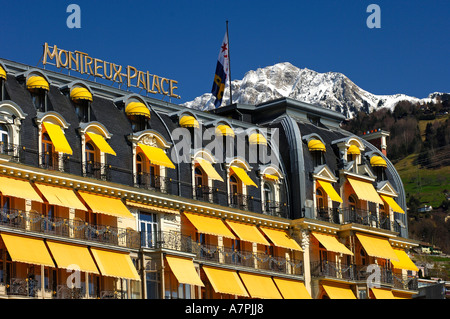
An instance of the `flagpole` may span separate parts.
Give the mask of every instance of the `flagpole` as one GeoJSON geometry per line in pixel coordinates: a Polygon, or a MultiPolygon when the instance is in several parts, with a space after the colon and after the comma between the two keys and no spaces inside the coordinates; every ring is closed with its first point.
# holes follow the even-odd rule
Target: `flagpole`
{"type": "Polygon", "coordinates": [[[232,96],[231,76],[231,69],[230,52],[229,48],[230,46],[228,28],[228,20],[226,20],[226,30],[228,46],[227,45],[228,55],[228,66],[229,70],[228,71],[229,83],[230,101],[230,105],[233,103],[232,96]]]}

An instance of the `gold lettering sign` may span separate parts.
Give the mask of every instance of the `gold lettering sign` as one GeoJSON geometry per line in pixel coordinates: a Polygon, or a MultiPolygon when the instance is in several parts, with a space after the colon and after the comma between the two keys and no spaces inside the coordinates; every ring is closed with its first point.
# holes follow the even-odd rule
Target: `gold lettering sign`
{"type": "Polygon", "coordinates": [[[133,87],[146,90],[146,92],[154,94],[161,94],[176,98],[181,98],[174,92],[177,88],[177,81],[156,75],[151,74],[147,71],[141,71],[132,66],[128,66],[124,68],[120,65],[112,63],[96,58],[91,57],[86,53],[79,51],[73,52],[57,48],[56,45],[50,46],[46,42],[44,48],[43,61],[43,65],[50,64],[56,65],[57,68],[64,68],[78,72],[81,74],[87,74],[96,77],[102,78],[120,84],[124,83],[129,87],[133,87]],[[125,73],[121,73],[123,69],[125,73]],[[49,62],[54,60],[54,63],[49,62]]]}

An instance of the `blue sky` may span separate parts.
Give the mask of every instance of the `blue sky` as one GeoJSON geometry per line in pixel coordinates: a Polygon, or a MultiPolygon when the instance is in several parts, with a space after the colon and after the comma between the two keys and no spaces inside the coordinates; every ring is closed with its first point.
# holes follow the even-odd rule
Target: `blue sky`
{"type": "Polygon", "coordinates": [[[435,91],[450,92],[450,18],[450,0],[418,1],[345,0],[339,1],[324,0],[306,1],[271,0],[219,1],[212,0],[154,1],[73,1],[3,1],[1,8],[0,31],[0,57],[38,67],[43,44],[47,42],[70,51],[83,51],[94,57],[125,66],[131,65],[141,70],[176,80],[181,98],[172,102],[183,103],[211,90],[218,53],[225,31],[225,20],[229,21],[232,79],[242,79],[247,71],[281,62],[289,62],[298,67],[323,72],[333,71],[343,73],[360,87],[375,94],[389,94],[402,93],[422,98],[435,91]],[[381,29],[371,29],[366,26],[367,6],[373,2],[381,7],[381,29]],[[68,29],[66,8],[73,2],[81,7],[81,29],[68,29]]]}

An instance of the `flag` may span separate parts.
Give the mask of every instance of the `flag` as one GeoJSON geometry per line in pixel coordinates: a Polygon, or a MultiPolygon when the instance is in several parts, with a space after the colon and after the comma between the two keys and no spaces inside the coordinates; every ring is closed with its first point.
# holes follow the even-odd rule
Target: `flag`
{"type": "Polygon", "coordinates": [[[212,90],[212,94],[217,98],[214,103],[216,109],[221,105],[225,87],[226,81],[229,75],[229,67],[228,44],[228,37],[226,32],[224,37],[218,58],[212,90]]]}

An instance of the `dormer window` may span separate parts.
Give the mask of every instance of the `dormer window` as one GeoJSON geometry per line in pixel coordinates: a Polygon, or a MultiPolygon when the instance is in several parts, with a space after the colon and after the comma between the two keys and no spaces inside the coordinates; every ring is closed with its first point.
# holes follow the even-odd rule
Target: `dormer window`
{"type": "Polygon", "coordinates": [[[311,139],[308,143],[308,148],[311,153],[312,158],[313,160],[314,166],[319,166],[325,164],[324,158],[324,154],[326,150],[326,148],[324,144],[321,140],[317,139],[311,139]]]}
{"type": "Polygon", "coordinates": [[[2,66],[0,66],[0,101],[5,100],[6,93],[5,90],[4,84],[7,78],[6,72],[2,66]]]}
{"type": "Polygon", "coordinates": [[[370,164],[372,167],[377,178],[377,181],[381,181],[386,180],[386,172],[385,172],[387,165],[386,161],[380,156],[376,155],[375,155],[370,158],[370,164]]]}
{"type": "Polygon", "coordinates": [[[8,147],[9,139],[8,130],[5,124],[0,124],[0,153],[4,153],[4,152],[8,147]]]}
{"type": "Polygon", "coordinates": [[[70,97],[74,104],[75,110],[76,113],[80,122],[84,122],[86,123],[91,121],[91,103],[93,99],[91,92],[85,87],[81,86],[75,86],[71,88],[70,97]]]}
{"type": "Polygon", "coordinates": [[[150,111],[146,105],[142,102],[133,101],[128,103],[125,108],[125,112],[132,125],[133,132],[137,132],[145,130],[150,128],[149,121],[151,117],[150,111]]]}
{"type": "Polygon", "coordinates": [[[49,85],[46,79],[42,76],[33,74],[28,77],[26,83],[26,88],[30,91],[33,104],[37,110],[42,112],[46,112],[48,108],[47,105],[47,93],[49,90],[49,85]]]}

